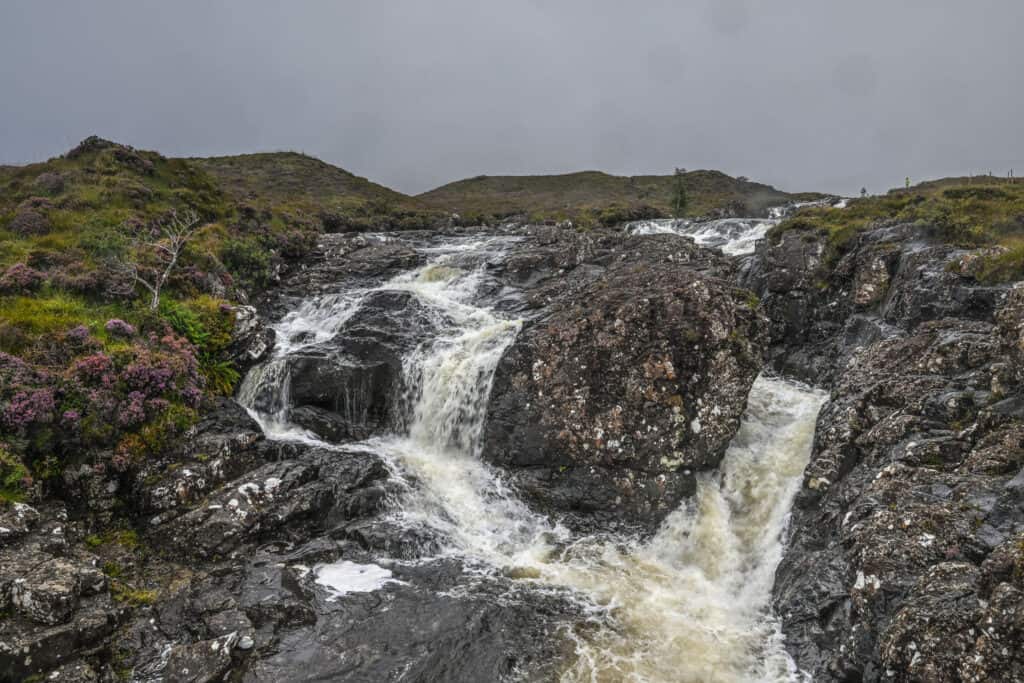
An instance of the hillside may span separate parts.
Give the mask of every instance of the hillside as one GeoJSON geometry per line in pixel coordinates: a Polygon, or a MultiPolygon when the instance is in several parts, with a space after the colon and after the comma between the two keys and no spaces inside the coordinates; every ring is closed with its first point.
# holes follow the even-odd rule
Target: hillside
{"type": "MultiPolygon", "coordinates": [[[[471,215],[494,216],[526,214],[537,220],[569,218],[592,218],[604,223],[614,222],[615,214],[668,216],[675,180],[673,175],[617,176],[597,171],[584,171],[570,174],[517,176],[479,176],[447,184],[417,196],[424,205],[437,209],[471,215]]],[[[799,198],[810,198],[818,195],[792,195],[763,184],[729,176],[717,171],[700,170],[684,173],[684,182],[689,198],[688,215],[706,215],[719,210],[729,210],[746,214],[758,214],[770,207],[799,198]]]]}
{"type": "Polygon", "coordinates": [[[273,152],[189,159],[193,164],[207,172],[219,181],[224,190],[240,201],[259,202],[273,201],[280,202],[305,201],[315,205],[359,206],[370,201],[382,206],[414,206],[418,204],[408,196],[310,156],[295,152],[273,152]]]}
{"type": "Polygon", "coordinates": [[[216,179],[190,162],[92,137],[63,155],[44,162],[0,169],[0,406],[0,500],[20,500],[56,483],[66,468],[80,465],[124,471],[162,452],[195,422],[207,401],[232,392],[241,372],[228,348],[239,302],[272,283],[288,260],[309,250],[321,225],[314,217],[268,205],[258,213],[240,205],[221,189],[216,179]],[[155,305],[143,282],[155,283],[169,263],[172,229],[191,234],[175,257],[173,271],[167,270],[155,305]]]}
{"type": "Polygon", "coordinates": [[[430,228],[442,218],[438,212],[427,209],[418,201],[408,196],[310,156],[294,152],[273,152],[229,156],[188,159],[190,163],[210,174],[231,197],[248,205],[262,208],[270,206],[318,216],[327,232],[348,232],[430,228]]]}

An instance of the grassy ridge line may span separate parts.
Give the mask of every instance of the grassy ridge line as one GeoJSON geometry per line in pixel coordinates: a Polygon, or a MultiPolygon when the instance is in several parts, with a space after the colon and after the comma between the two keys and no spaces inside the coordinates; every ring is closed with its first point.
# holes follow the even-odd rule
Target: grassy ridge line
{"type": "MultiPolygon", "coordinates": [[[[587,219],[600,220],[603,214],[645,213],[651,216],[668,216],[676,177],[669,175],[615,176],[597,170],[557,175],[479,176],[450,183],[416,196],[426,206],[468,214],[504,216],[524,213],[534,220],[587,219]]],[[[706,215],[719,210],[732,210],[740,213],[759,214],[769,207],[800,199],[819,198],[817,194],[789,194],[767,185],[729,176],[717,171],[698,170],[684,173],[684,182],[690,200],[688,215],[706,215]]]]}

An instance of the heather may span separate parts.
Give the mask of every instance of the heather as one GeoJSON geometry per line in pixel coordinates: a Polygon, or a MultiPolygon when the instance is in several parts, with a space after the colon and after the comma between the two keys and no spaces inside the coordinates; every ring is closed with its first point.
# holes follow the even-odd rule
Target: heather
{"type": "Polygon", "coordinates": [[[205,402],[217,394],[231,394],[240,376],[228,353],[237,305],[272,283],[287,260],[301,258],[314,244],[322,226],[317,210],[266,202],[257,209],[222,191],[217,180],[190,162],[90,137],[61,157],[11,170],[0,179],[0,489],[5,500],[40,494],[57,484],[69,465],[124,471],[164,454],[200,415],[205,402]],[[154,310],[149,309],[153,297],[139,285],[168,264],[160,259],[167,225],[181,215],[193,217],[195,228],[170,269],[154,310]]]}

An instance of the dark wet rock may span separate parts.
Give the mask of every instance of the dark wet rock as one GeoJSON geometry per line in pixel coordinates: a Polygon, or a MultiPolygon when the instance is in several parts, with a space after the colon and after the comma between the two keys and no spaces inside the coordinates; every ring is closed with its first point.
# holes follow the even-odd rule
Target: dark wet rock
{"type": "Polygon", "coordinates": [[[1007,287],[983,285],[975,281],[971,265],[980,250],[969,251],[934,242],[926,225],[885,225],[860,234],[839,254],[824,234],[813,231],[789,230],[776,237],[759,241],[755,254],[746,260],[739,282],[760,296],[762,312],[772,321],[767,360],[774,369],[799,379],[826,384],[832,382],[856,350],[883,338],[909,332],[924,322],[938,319],[991,320],[1007,287]]]}
{"type": "Polygon", "coordinates": [[[73,662],[60,667],[47,676],[47,680],[59,681],[61,683],[95,683],[101,680],[99,675],[94,668],[87,663],[81,662],[73,662]]]}
{"type": "MultiPolygon", "coordinates": [[[[306,349],[288,359],[288,377],[291,400],[296,407],[309,406],[333,413],[332,425],[327,431],[339,437],[344,433],[359,438],[389,425],[402,378],[402,358],[436,331],[438,322],[413,294],[400,291],[381,291],[369,294],[360,307],[330,341],[306,349]]],[[[306,411],[299,418],[326,427],[324,412],[306,411]]]]}
{"type": "Polygon", "coordinates": [[[435,561],[427,564],[393,567],[396,581],[372,593],[353,593],[334,599],[322,588],[312,586],[309,573],[298,579],[299,585],[308,587],[304,596],[319,612],[316,623],[280,631],[268,655],[250,663],[248,674],[254,681],[347,680],[391,680],[402,676],[412,680],[463,681],[468,682],[505,680],[517,675],[538,681],[552,675],[551,664],[566,653],[568,644],[557,636],[558,625],[574,613],[570,603],[553,594],[540,595],[518,588],[509,580],[480,577],[476,582],[466,585],[462,567],[455,561],[435,561]],[[294,670],[295,661],[306,662],[302,672],[294,670]]]}
{"type": "Polygon", "coordinates": [[[327,441],[337,443],[349,440],[364,438],[369,435],[369,430],[363,429],[360,424],[354,424],[336,413],[311,405],[303,405],[289,411],[289,418],[291,422],[311,432],[320,438],[327,441]]]}
{"type": "Polygon", "coordinates": [[[25,627],[16,621],[6,620],[0,625],[0,680],[21,681],[33,675],[39,675],[62,666],[65,660],[91,655],[106,647],[108,640],[124,615],[124,610],[107,602],[91,602],[80,607],[70,621],[54,626],[25,627]]]}
{"type": "Polygon", "coordinates": [[[392,522],[373,519],[366,519],[345,525],[337,535],[343,538],[356,542],[361,548],[374,554],[379,554],[398,559],[412,559],[437,554],[441,549],[441,544],[439,539],[423,531],[392,522]]]}
{"type": "Polygon", "coordinates": [[[240,546],[264,541],[276,535],[284,534],[290,538],[308,538],[318,530],[346,518],[349,510],[345,504],[349,495],[386,478],[388,472],[378,457],[364,452],[341,452],[312,449],[291,460],[268,463],[211,493],[203,506],[168,520],[166,515],[156,517],[151,522],[157,542],[184,554],[206,559],[229,555],[240,546]]]}
{"type": "Polygon", "coordinates": [[[169,683],[209,683],[222,680],[232,665],[231,652],[238,642],[239,637],[233,633],[215,639],[176,646],[171,649],[164,674],[164,679],[169,683]]]}
{"type": "Polygon", "coordinates": [[[260,302],[260,311],[274,318],[280,318],[297,302],[317,292],[334,291],[343,286],[370,286],[423,263],[424,256],[407,243],[375,235],[325,234],[295,273],[289,276],[260,302]]]}
{"type": "Polygon", "coordinates": [[[140,469],[136,482],[138,510],[143,513],[161,512],[166,514],[199,499],[221,484],[259,466],[267,459],[273,458],[276,450],[272,444],[265,444],[270,448],[262,449],[264,437],[260,427],[241,406],[229,399],[219,399],[215,408],[190,430],[173,464],[156,462],[140,469]]]}
{"type": "MultiPolygon", "coordinates": [[[[761,366],[759,349],[763,327],[748,295],[719,276],[730,273],[726,261],[674,235],[612,239],[604,251],[589,247],[599,262],[579,279],[563,276],[555,285],[541,285],[535,295],[546,300],[539,317],[527,325],[498,365],[488,412],[483,453],[488,460],[509,470],[527,499],[544,509],[570,513],[603,524],[638,523],[651,528],[693,490],[697,472],[716,466],[737,426],[751,385],[761,366]]],[[[561,262],[547,255],[544,262],[569,263],[582,253],[578,237],[567,237],[561,247],[567,252],[561,262]]],[[[586,255],[574,271],[588,263],[586,255]]],[[[529,280],[543,280],[535,273],[529,280]]]]}
{"type": "Polygon", "coordinates": [[[380,244],[373,244],[357,249],[349,254],[345,262],[345,268],[348,273],[356,275],[378,275],[384,272],[412,269],[422,261],[422,256],[414,249],[405,244],[393,242],[387,242],[380,244]]]}
{"type": "Polygon", "coordinates": [[[17,538],[9,538],[0,549],[0,612],[4,615],[0,622],[0,681],[19,681],[62,667],[69,681],[78,668],[68,663],[80,657],[86,657],[106,647],[107,640],[125,616],[125,610],[111,599],[107,577],[99,570],[96,556],[68,540],[69,525],[66,512],[62,508],[49,506],[30,513],[22,507],[22,517],[34,520],[17,538]]]}
{"type": "Polygon", "coordinates": [[[40,624],[55,625],[68,621],[78,604],[78,599],[82,589],[79,575],[76,565],[62,558],[52,558],[45,562],[37,563],[18,574],[10,585],[10,601],[15,610],[27,618],[40,624]]]}
{"type": "MultiPolygon", "coordinates": [[[[819,681],[884,680],[958,681],[1015,680],[1021,676],[1023,635],[1014,598],[1021,588],[1013,568],[1019,565],[1024,525],[1024,497],[1016,482],[1024,466],[1024,423],[1013,407],[1024,391],[1019,374],[1006,365],[1016,358],[1024,316],[1024,288],[1013,289],[987,321],[959,318],[917,322],[909,315],[905,334],[868,343],[854,353],[836,378],[831,398],[819,415],[813,452],[793,514],[792,540],[776,576],[775,599],[789,647],[799,665],[819,681]]],[[[939,276],[936,285],[948,292],[949,282],[939,276]]]]}
{"type": "Polygon", "coordinates": [[[230,345],[228,349],[228,356],[235,364],[239,371],[243,372],[253,365],[266,359],[273,348],[275,341],[275,331],[265,326],[261,320],[255,308],[251,306],[238,306],[234,308],[235,322],[230,345]]]}

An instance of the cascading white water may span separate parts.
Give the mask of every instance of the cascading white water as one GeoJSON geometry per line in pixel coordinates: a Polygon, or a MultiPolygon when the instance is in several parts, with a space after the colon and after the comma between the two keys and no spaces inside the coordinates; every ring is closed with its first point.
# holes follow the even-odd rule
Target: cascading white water
{"type": "Polygon", "coordinates": [[[626,230],[634,235],[673,234],[692,238],[698,245],[719,248],[727,255],[740,255],[753,253],[756,241],[764,237],[770,229],[779,223],[779,219],[728,218],[701,222],[695,222],[683,219],[657,219],[641,221],[627,224],[626,230]]]}
{"type": "Polygon", "coordinates": [[[608,604],[612,625],[602,625],[597,632],[577,640],[577,659],[563,676],[563,681],[674,681],[685,682],[786,681],[798,678],[784,649],[768,605],[774,573],[782,552],[781,533],[810,451],[816,415],[824,395],[779,379],[758,378],[750,394],[747,412],[717,474],[707,474],[699,481],[697,497],[668,517],[656,535],[644,543],[623,545],[578,541],[559,563],[552,563],[543,575],[588,592],[598,604],[608,604]]]}
{"type": "Polygon", "coordinates": [[[815,201],[799,202],[770,208],[768,218],[727,218],[702,221],[694,221],[686,219],[651,219],[626,223],[625,228],[628,233],[635,235],[674,234],[691,238],[699,245],[721,249],[724,254],[734,256],[749,254],[754,252],[757,241],[765,237],[770,229],[797,210],[810,207],[823,207],[846,208],[848,199],[829,198],[815,201]]]}
{"type": "Polygon", "coordinates": [[[520,577],[540,590],[549,585],[571,588],[594,617],[591,626],[566,634],[575,642],[575,657],[565,664],[563,681],[755,681],[796,679],[768,606],[773,573],[782,552],[780,539],[789,507],[808,457],[816,412],[823,398],[820,393],[781,380],[759,377],[750,395],[748,411],[718,473],[702,477],[696,498],[672,514],[654,537],[642,543],[628,538],[573,537],[565,528],[528,508],[504,482],[499,472],[479,459],[480,437],[495,367],[522,324],[473,303],[477,289],[486,276],[466,254],[495,254],[495,241],[462,242],[430,248],[432,262],[373,289],[306,301],[277,326],[280,343],[274,359],[251,372],[238,396],[273,437],[316,439],[286,423],[287,395],[257,406],[257,385],[286,387],[285,358],[299,347],[334,336],[368,291],[395,289],[414,293],[436,316],[440,334],[424,341],[405,358],[404,428],[401,433],[346,446],[381,453],[416,481],[391,514],[402,524],[430,529],[445,539],[445,553],[460,557],[479,570],[520,577]]]}

